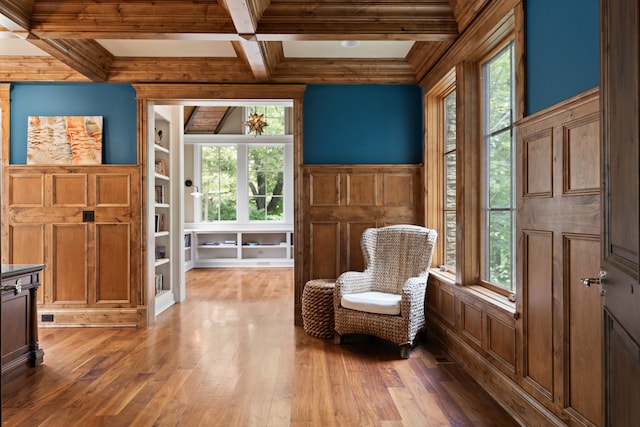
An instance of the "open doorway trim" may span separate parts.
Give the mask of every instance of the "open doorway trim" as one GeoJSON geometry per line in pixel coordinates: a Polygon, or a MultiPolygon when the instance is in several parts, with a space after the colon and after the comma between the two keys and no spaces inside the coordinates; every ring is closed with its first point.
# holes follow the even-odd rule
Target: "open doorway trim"
{"type": "MultiPolygon", "coordinates": [[[[218,100],[280,100],[285,99],[293,101],[294,177],[294,316],[295,324],[301,324],[301,299],[303,283],[302,236],[302,189],[303,141],[302,136],[303,96],[307,85],[223,84],[133,84],[136,91],[137,109],[137,132],[138,164],[142,178],[139,184],[143,202],[141,209],[141,230],[147,230],[143,225],[148,221],[145,215],[148,197],[145,193],[147,177],[146,173],[147,155],[146,139],[148,122],[147,111],[148,102],[180,105],[192,102],[202,102],[218,100]]],[[[140,279],[140,293],[146,307],[147,323],[154,322],[153,316],[148,315],[153,312],[150,305],[154,301],[147,295],[153,295],[154,289],[146,289],[148,270],[143,266],[140,279]]],[[[146,235],[142,235],[140,240],[142,260],[147,258],[147,247],[141,242],[146,242],[146,235]]]]}

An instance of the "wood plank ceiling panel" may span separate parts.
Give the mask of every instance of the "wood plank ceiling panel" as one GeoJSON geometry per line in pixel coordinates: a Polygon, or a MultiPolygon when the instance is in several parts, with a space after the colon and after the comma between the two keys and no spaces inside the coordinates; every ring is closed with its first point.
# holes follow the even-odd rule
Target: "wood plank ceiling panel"
{"type": "MultiPolygon", "coordinates": [[[[26,40],[83,77],[92,81],[143,83],[388,83],[413,83],[420,81],[468,22],[487,0],[160,0],[72,0],[0,0],[0,37],[26,40]],[[343,57],[344,51],[334,57],[286,58],[283,41],[322,41],[358,40],[363,41],[414,41],[414,47],[405,58],[343,57]],[[100,39],[125,40],[166,40],[230,42],[236,57],[119,56],[110,52],[95,41],[100,39]]],[[[19,60],[26,70],[18,72],[5,66],[5,57],[1,56],[0,79],[8,81],[57,80],[79,80],[76,75],[64,73],[61,67],[49,68],[50,58],[22,55],[19,60]]],[[[7,60],[13,64],[18,62],[15,57],[7,60]]]]}

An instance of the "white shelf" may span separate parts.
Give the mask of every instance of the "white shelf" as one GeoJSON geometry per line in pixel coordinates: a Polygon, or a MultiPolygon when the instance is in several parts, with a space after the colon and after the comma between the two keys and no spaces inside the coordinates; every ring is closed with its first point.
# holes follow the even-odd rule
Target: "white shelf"
{"type": "Polygon", "coordinates": [[[168,154],[170,153],[169,149],[166,148],[160,145],[156,144],[154,144],[154,150],[157,152],[164,152],[162,153],[168,154]]]}
{"type": "Polygon", "coordinates": [[[171,179],[168,176],[157,173],[155,173],[155,178],[159,180],[169,181],[171,179]]]}
{"type": "Polygon", "coordinates": [[[161,266],[165,264],[167,264],[171,261],[167,258],[159,258],[155,260],[154,266],[157,267],[161,266]]]}
{"type": "Polygon", "coordinates": [[[159,232],[155,232],[154,235],[156,237],[170,236],[170,232],[168,231],[161,231],[159,232]]]}
{"type": "Polygon", "coordinates": [[[233,231],[198,229],[190,230],[192,234],[191,240],[192,246],[195,250],[190,255],[194,268],[248,266],[258,267],[271,266],[278,267],[293,266],[292,245],[292,231],[287,229],[270,230],[266,229],[257,229],[233,231]]]}

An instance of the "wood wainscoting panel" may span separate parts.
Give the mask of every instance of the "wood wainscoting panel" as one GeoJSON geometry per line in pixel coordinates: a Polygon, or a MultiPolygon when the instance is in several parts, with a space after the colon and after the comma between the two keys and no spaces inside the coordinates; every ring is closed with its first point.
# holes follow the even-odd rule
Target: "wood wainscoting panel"
{"type": "Polygon", "coordinates": [[[640,418],[640,406],[632,404],[640,401],[640,347],[636,341],[606,308],[604,312],[605,324],[605,354],[610,355],[605,360],[605,367],[610,372],[605,386],[609,392],[606,401],[606,426],[634,426],[640,418]]]}
{"type": "Polygon", "coordinates": [[[95,206],[114,206],[129,207],[131,204],[132,194],[131,178],[129,174],[95,174],[95,206]]]}
{"type": "Polygon", "coordinates": [[[506,369],[515,375],[516,357],[516,330],[514,326],[506,323],[491,315],[486,315],[487,331],[487,352],[494,358],[504,365],[506,369]]]}
{"type": "MultiPolygon", "coordinates": [[[[45,256],[45,249],[44,245],[45,239],[45,226],[42,224],[13,224],[9,226],[8,235],[8,246],[13,249],[8,263],[21,264],[44,264],[45,256]]],[[[37,293],[38,304],[44,303],[44,288],[46,279],[42,273],[40,276],[40,289],[37,293]]]]}
{"type": "Polygon", "coordinates": [[[568,123],[563,126],[563,152],[562,156],[564,169],[563,174],[564,185],[563,190],[565,194],[600,194],[600,137],[599,116],[597,112],[591,115],[568,123]]]}
{"type": "Polygon", "coordinates": [[[378,225],[374,222],[347,222],[347,228],[348,242],[346,255],[347,263],[346,267],[348,271],[364,271],[365,266],[364,257],[362,250],[361,241],[362,235],[367,228],[372,228],[378,225]]]}
{"type": "Polygon", "coordinates": [[[551,197],[553,193],[553,135],[551,129],[546,129],[542,131],[523,139],[523,160],[522,165],[523,181],[523,197],[551,197]]]}
{"type": "Polygon", "coordinates": [[[310,237],[311,243],[310,247],[311,263],[311,269],[310,273],[313,278],[336,278],[338,274],[341,256],[340,233],[340,223],[327,223],[315,222],[310,224],[310,237]]]}
{"type": "Polygon", "coordinates": [[[586,287],[579,282],[582,277],[598,277],[600,262],[600,236],[564,234],[563,238],[564,242],[565,270],[565,296],[568,306],[566,322],[568,334],[565,363],[565,371],[568,375],[568,381],[565,385],[565,407],[579,419],[583,417],[595,425],[600,424],[602,412],[602,383],[603,377],[601,352],[603,332],[603,322],[600,293],[597,286],[586,287]]]}
{"type": "Polygon", "coordinates": [[[518,322],[519,346],[523,359],[516,364],[522,366],[522,388],[534,398],[569,424],[601,424],[603,406],[589,403],[603,393],[600,381],[592,377],[598,374],[602,355],[597,338],[589,339],[596,331],[601,318],[597,285],[588,290],[578,282],[582,277],[598,277],[599,262],[598,247],[601,232],[600,167],[601,140],[599,118],[599,93],[597,88],[519,121],[517,132],[517,163],[528,166],[517,173],[518,214],[516,221],[518,241],[517,258],[523,261],[517,265],[518,281],[523,285],[516,295],[517,306],[522,315],[522,322],[518,322]],[[548,180],[540,177],[538,182],[548,182],[553,190],[537,197],[526,192],[531,170],[538,175],[548,173],[548,180]],[[551,143],[552,156],[531,157],[526,148],[531,142],[543,140],[551,143]]]}
{"type": "Polygon", "coordinates": [[[309,206],[339,206],[341,198],[340,195],[340,175],[332,174],[315,173],[309,176],[309,192],[307,192],[309,198],[308,202],[309,206]]]}
{"type": "Polygon", "coordinates": [[[38,294],[40,312],[54,315],[54,321],[39,322],[41,326],[136,326],[136,320],[145,319],[139,313],[145,311],[141,258],[144,239],[141,233],[141,194],[140,167],[135,165],[57,166],[21,165],[3,166],[3,196],[14,203],[4,204],[2,214],[2,263],[41,263],[45,265],[38,294]],[[94,219],[84,222],[83,214],[85,210],[94,212],[94,219]]]}
{"type": "Polygon", "coordinates": [[[544,409],[530,397],[526,397],[518,384],[518,353],[516,324],[518,317],[513,303],[503,296],[491,296],[479,286],[465,286],[457,285],[452,275],[435,270],[430,273],[428,288],[437,289],[444,302],[439,306],[445,310],[434,309],[434,304],[426,302],[427,332],[443,342],[452,356],[470,370],[476,380],[500,396],[506,396],[513,413],[530,421],[529,425],[547,425],[535,419],[548,411],[544,409]],[[459,312],[456,316],[452,307],[457,307],[459,312]],[[532,412],[530,407],[537,407],[532,412]],[[448,312],[446,318],[443,312],[448,312]]]}
{"type": "Polygon", "coordinates": [[[51,206],[66,207],[86,207],[88,203],[87,197],[88,195],[88,174],[51,174],[51,185],[52,189],[51,194],[51,206]]]}
{"type": "Polygon", "coordinates": [[[384,206],[403,206],[412,207],[415,205],[417,197],[416,193],[419,192],[419,183],[416,179],[416,174],[398,173],[391,174],[383,174],[383,186],[384,206]]]}
{"type": "MultiPolygon", "coordinates": [[[[9,263],[22,264],[40,264],[44,263],[44,252],[45,228],[43,224],[14,224],[9,227],[9,246],[13,248],[9,263]]],[[[40,285],[42,285],[42,276],[41,279],[40,285]]]]}
{"type": "Polygon", "coordinates": [[[482,346],[482,325],[483,313],[481,309],[468,302],[463,300],[464,301],[460,301],[460,322],[461,334],[472,344],[481,348],[482,346]]]}
{"type": "Polygon", "coordinates": [[[96,224],[96,256],[98,263],[96,282],[96,303],[107,302],[129,303],[131,294],[130,273],[131,269],[129,253],[129,248],[131,239],[130,224],[96,224]]]}
{"type": "Polygon", "coordinates": [[[440,311],[442,317],[445,321],[451,325],[456,325],[456,313],[455,309],[456,305],[456,299],[453,293],[449,288],[439,287],[440,291],[439,293],[440,311]]]}
{"type": "Polygon", "coordinates": [[[349,206],[373,206],[377,205],[377,197],[378,193],[377,188],[377,175],[373,173],[361,174],[352,173],[347,175],[347,197],[346,204],[349,206]]]}
{"type": "Polygon", "coordinates": [[[362,234],[366,228],[397,224],[424,224],[424,201],[422,187],[422,165],[304,165],[301,171],[303,196],[298,207],[302,231],[300,244],[302,265],[301,269],[301,280],[296,280],[295,300],[296,320],[301,319],[301,299],[304,283],[312,279],[334,279],[346,271],[363,271],[364,263],[360,244],[362,234]]]}
{"type": "Polygon", "coordinates": [[[440,315],[441,315],[441,312],[439,300],[440,286],[438,281],[429,281],[427,287],[426,291],[425,306],[425,313],[431,311],[440,315]]]}
{"type": "Polygon", "coordinates": [[[89,260],[93,251],[89,246],[88,225],[81,222],[81,224],[53,224],[51,230],[52,254],[52,277],[53,289],[51,302],[55,304],[88,304],[87,286],[89,277],[89,260]]]}
{"type": "Polygon", "coordinates": [[[552,400],[554,383],[553,310],[553,233],[546,231],[537,231],[523,230],[523,266],[524,274],[522,286],[523,290],[523,300],[524,328],[526,332],[523,373],[525,380],[531,384],[548,399],[552,400]]]}
{"type": "Polygon", "coordinates": [[[44,207],[45,178],[43,175],[29,174],[23,174],[19,175],[8,175],[9,187],[9,196],[7,199],[9,207],[44,207]]]}

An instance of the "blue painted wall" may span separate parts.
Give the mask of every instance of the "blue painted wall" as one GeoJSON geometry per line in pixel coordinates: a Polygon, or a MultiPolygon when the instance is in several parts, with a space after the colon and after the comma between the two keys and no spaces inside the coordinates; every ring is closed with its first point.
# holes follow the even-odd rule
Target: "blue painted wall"
{"type": "Polygon", "coordinates": [[[303,112],[304,116],[303,155],[305,164],[415,164],[422,163],[423,118],[422,109],[422,92],[418,85],[309,85],[305,91],[303,112]]]}
{"type": "Polygon", "coordinates": [[[598,86],[600,81],[599,62],[599,19],[598,0],[531,0],[525,2],[527,95],[526,114],[531,114],[598,86]]]}
{"type": "Polygon", "coordinates": [[[69,83],[14,83],[11,90],[11,119],[10,164],[26,164],[28,116],[40,115],[44,116],[79,115],[92,115],[103,116],[103,151],[102,156],[103,164],[137,164],[136,117],[136,95],[132,85],[118,84],[69,83]]]}

